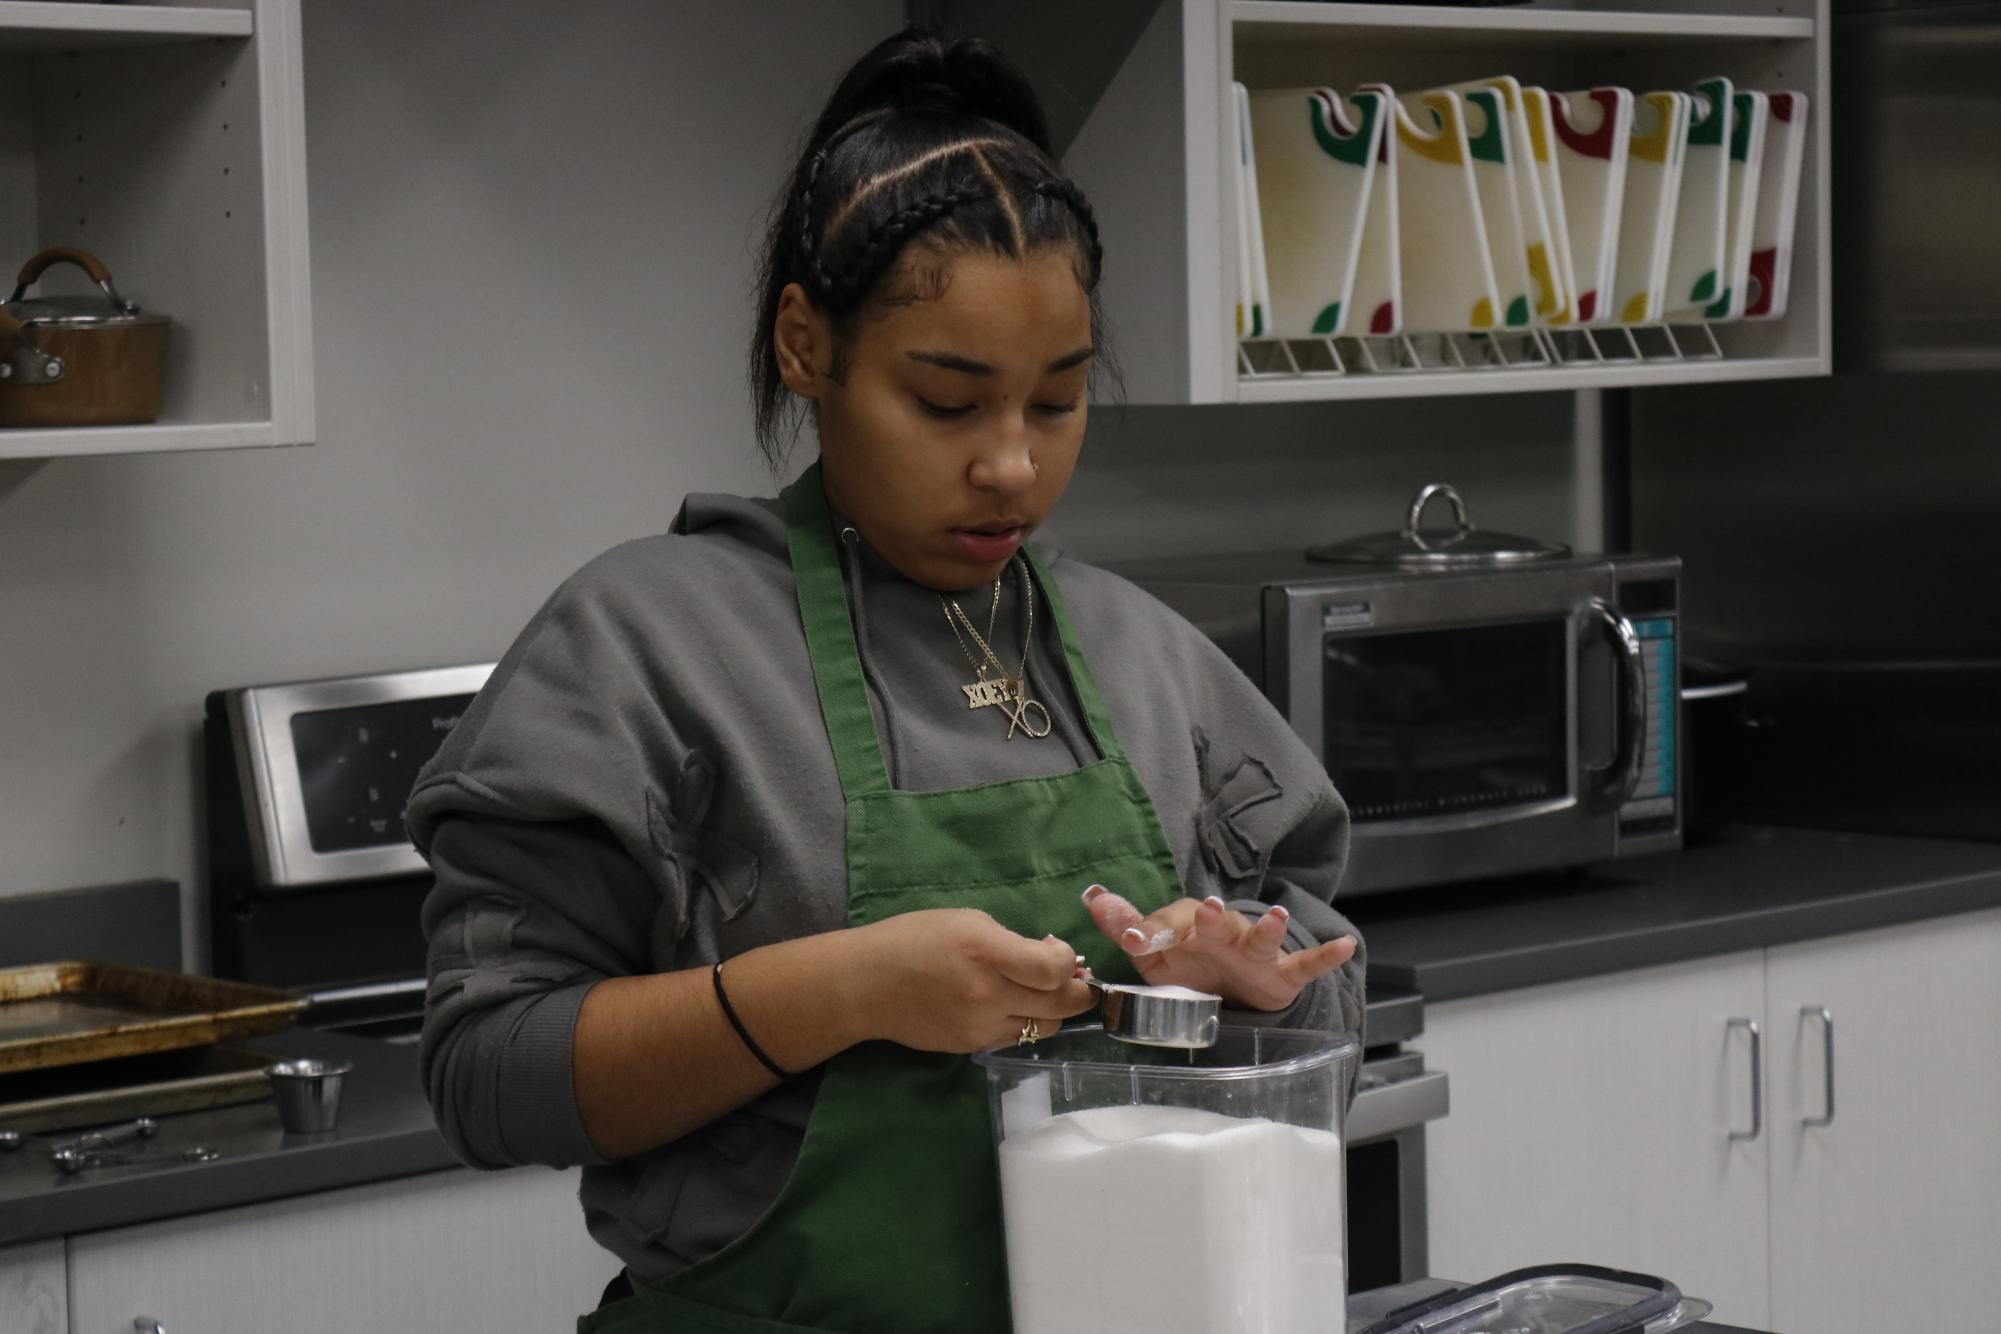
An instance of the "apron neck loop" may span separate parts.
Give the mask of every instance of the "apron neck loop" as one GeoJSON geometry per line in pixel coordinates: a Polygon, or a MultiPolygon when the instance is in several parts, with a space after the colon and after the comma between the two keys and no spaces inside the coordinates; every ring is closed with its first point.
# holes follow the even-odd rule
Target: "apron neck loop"
{"type": "Polygon", "coordinates": [[[874,726],[822,480],[817,460],[784,493],[788,526],[788,543],[797,597],[825,725],[845,798],[892,789],[874,726]]]}
{"type": "MultiPolygon", "coordinates": [[[[783,494],[788,526],[788,542],[798,602],[827,734],[832,746],[844,796],[850,799],[862,794],[892,790],[889,772],[882,753],[867,692],[819,461],[815,461],[783,494]]],[[[1107,706],[1080,649],[1059,588],[1036,553],[1024,546],[1033,582],[1051,609],[1085,722],[1101,758],[1123,760],[1107,706]]]]}

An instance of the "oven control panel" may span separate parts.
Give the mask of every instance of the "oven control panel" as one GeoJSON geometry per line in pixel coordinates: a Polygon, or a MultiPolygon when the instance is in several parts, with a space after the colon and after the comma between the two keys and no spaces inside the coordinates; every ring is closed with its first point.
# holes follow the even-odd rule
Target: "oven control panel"
{"type": "Polygon", "coordinates": [[[209,699],[210,724],[227,736],[234,799],[246,828],[250,868],[258,891],[287,890],[423,872],[424,864],[405,832],[401,812],[416,776],[460,718],[491,671],[491,664],[254,687],[217,693],[209,699]]]}
{"type": "Polygon", "coordinates": [[[1676,618],[1670,615],[1634,619],[1632,624],[1641,646],[1647,708],[1647,720],[1638,785],[1620,812],[1622,834],[1670,831],[1676,824],[1677,786],[1678,684],[1676,618]]]}

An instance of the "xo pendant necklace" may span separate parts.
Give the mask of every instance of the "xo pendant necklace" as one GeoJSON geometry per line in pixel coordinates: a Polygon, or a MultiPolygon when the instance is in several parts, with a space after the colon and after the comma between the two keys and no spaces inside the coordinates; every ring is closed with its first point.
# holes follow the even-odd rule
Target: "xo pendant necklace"
{"type": "Polygon", "coordinates": [[[983,637],[956,600],[940,594],[940,602],[956,641],[977,673],[974,681],[959,687],[973,710],[997,706],[1002,708],[1010,719],[1007,739],[1011,740],[1018,730],[1035,740],[1050,735],[1053,721],[1046,707],[1029,694],[1029,664],[1033,633],[1034,591],[1023,560],[1018,554],[1014,560],[1026,604],[1027,618],[1019,670],[1011,675],[991,645],[1001,595],[1001,578],[994,580],[987,635],[983,637]],[[965,639],[968,635],[981,651],[976,658],[965,639]]]}

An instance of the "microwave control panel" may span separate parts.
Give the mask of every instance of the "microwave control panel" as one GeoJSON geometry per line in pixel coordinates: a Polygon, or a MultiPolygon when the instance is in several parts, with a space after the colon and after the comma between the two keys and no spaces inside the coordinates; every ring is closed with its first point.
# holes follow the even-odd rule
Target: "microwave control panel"
{"type": "Polygon", "coordinates": [[[1679,672],[1675,586],[1673,580],[1641,580],[1622,585],[1619,605],[1631,622],[1641,648],[1647,719],[1639,777],[1634,793],[1619,810],[1620,831],[1623,837],[1672,832],[1678,827],[1678,740],[1679,672]]]}

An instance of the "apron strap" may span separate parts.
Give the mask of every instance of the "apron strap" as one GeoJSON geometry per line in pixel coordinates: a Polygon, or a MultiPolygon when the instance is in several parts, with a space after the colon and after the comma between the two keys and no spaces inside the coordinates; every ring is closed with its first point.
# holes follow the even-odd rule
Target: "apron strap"
{"type": "Polygon", "coordinates": [[[844,796],[850,800],[865,793],[891,791],[891,783],[875,730],[822,481],[817,459],[784,493],[788,523],[788,541],[796,591],[827,737],[831,743],[844,796]]]}
{"type": "Polygon", "coordinates": [[[1109,711],[1078,642],[1058,585],[1034,550],[1023,546],[1035,582],[1046,598],[1059,631],[1070,675],[1089,731],[1101,757],[1106,760],[1123,760],[1124,756],[1117,740],[1109,711]]]}
{"type": "MultiPolygon", "coordinates": [[[[893,790],[869,703],[836,543],[821,478],[821,464],[817,460],[783,493],[788,521],[788,540],[798,602],[825,726],[833,750],[844,796],[850,799],[863,794],[893,790]]],[[[1091,737],[1103,760],[1124,760],[1108,709],[1079,645],[1060,590],[1034,549],[1024,547],[1034,584],[1041,590],[1056,622],[1070,676],[1091,737]]]]}

